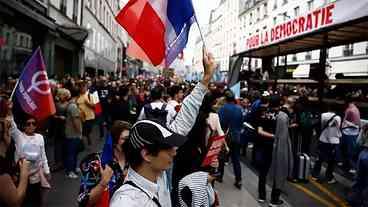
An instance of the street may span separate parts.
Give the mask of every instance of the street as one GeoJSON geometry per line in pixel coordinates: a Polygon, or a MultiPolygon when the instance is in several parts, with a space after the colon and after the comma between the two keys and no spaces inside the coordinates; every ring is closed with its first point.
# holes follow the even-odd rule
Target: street
{"type": "MultiPolygon", "coordinates": [[[[351,181],[335,173],[336,178],[339,183],[331,185],[321,184],[315,181],[312,181],[306,184],[294,184],[288,183],[285,191],[282,195],[283,200],[286,201],[284,205],[286,207],[343,207],[347,206],[346,202],[343,199],[347,192],[348,187],[351,185],[351,181]]],[[[247,159],[243,159],[242,167],[243,185],[242,190],[238,190],[233,186],[234,178],[232,171],[232,166],[230,162],[225,168],[224,183],[215,183],[215,189],[219,192],[221,205],[225,207],[266,207],[268,203],[260,204],[257,201],[257,191],[258,177],[255,170],[250,165],[247,159]]],[[[56,207],[61,207],[68,206],[72,207],[77,206],[76,200],[78,195],[79,187],[79,179],[74,180],[66,178],[64,171],[60,171],[53,174],[52,184],[53,188],[48,192],[45,206],[56,207]]],[[[103,142],[97,136],[97,129],[95,126],[93,133],[92,132],[93,141],[92,145],[85,150],[79,157],[80,159],[90,153],[97,151],[102,148],[103,142]]],[[[52,144],[50,144],[48,148],[48,154],[49,160],[52,160],[52,144]]],[[[267,185],[268,199],[270,198],[271,188],[267,185]]]]}

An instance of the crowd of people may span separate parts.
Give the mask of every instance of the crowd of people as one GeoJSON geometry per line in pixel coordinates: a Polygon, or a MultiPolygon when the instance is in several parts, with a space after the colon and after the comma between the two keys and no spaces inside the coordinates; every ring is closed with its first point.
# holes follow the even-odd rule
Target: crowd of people
{"type": "Polygon", "coordinates": [[[246,154],[251,150],[251,160],[258,172],[258,201],[263,204],[267,199],[266,184],[270,176],[272,190],[270,198],[270,206],[279,206],[283,204],[281,197],[286,181],[299,182],[299,154],[313,155],[312,142],[314,136],[318,138],[318,147],[312,173],[312,179],[324,180],[320,175],[323,162],[327,162],[326,181],[330,184],[337,183],[334,174],[336,164],[355,176],[355,183],[348,198],[352,206],[367,206],[368,184],[368,126],[361,122],[360,113],[352,98],[346,98],[346,109],[344,114],[330,106],[323,107],[320,114],[316,115],[306,95],[306,89],[298,88],[296,92],[300,96],[291,96],[284,91],[270,87],[266,90],[253,89],[241,94],[239,100],[233,92],[222,85],[217,85],[211,82],[216,65],[212,55],[203,52],[204,77],[199,83],[175,82],[169,79],[121,80],[106,76],[88,77],[79,78],[66,76],[59,80],[50,79],[57,112],[49,119],[47,124],[16,110],[16,103],[9,98],[16,81],[10,78],[0,91],[0,185],[9,190],[0,192],[0,206],[43,206],[45,198],[44,190],[51,187],[51,172],[64,170],[69,179],[81,179],[79,195],[76,199],[80,206],[156,206],[161,207],[180,206],[184,207],[219,206],[221,202],[216,191],[215,182],[223,182],[225,164],[231,159],[234,175],[234,187],[242,190],[242,180],[248,178],[242,174],[240,159],[242,153],[246,154]],[[94,127],[98,127],[98,135],[105,143],[102,149],[86,156],[78,163],[78,154],[95,142],[92,135],[94,127]],[[226,137],[221,143],[219,154],[208,165],[204,164],[213,137],[226,137]],[[53,165],[49,166],[45,148],[45,139],[54,139],[53,165]]]}

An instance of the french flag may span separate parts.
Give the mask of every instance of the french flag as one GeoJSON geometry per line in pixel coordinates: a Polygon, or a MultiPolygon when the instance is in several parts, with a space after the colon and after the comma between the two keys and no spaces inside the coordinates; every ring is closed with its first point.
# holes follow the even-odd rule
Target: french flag
{"type": "Polygon", "coordinates": [[[188,37],[191,26],[195,20],[195,14],[191,0],[130,0],[116,17],[117,22],[126,30],[132,39],[127,51],[128,55],[135,57],[150,63],[155,66],[160,65],[168,67],[183,50],[188,41],[188,37]]]}

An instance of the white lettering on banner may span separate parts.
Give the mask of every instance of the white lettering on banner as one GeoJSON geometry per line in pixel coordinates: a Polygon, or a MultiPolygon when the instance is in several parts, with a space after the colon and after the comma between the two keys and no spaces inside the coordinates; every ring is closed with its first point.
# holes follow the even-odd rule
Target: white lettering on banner
{"type": "Polygon", "coordinates": [[[27,92],[26,92],[22,82],[22,80],[19,84],[19,89],[21,93],[27,104],[28,104],[32,111],[35,111],[37,108],[37,106],[27,92]]]}
{"type": "Polygon", "coordinates": [[[321,28],[327,26],[334,24],[334,20],[333,18],[336,6],[334,2],[322,8],[316,10],[305,15],[283,23],[263,32],[257,34],[248,38],[246,42],[247,49],[251,49],[256,48],[267,45],[293,37],[298,35],[316,30],[321,28]]]}

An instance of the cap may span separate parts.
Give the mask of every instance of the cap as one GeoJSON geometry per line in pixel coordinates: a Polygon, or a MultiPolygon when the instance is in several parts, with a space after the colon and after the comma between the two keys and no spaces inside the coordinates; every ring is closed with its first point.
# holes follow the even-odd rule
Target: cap
{"type": "Polygon", "coordinates": [[[227,91],[226,91],[224,95],[226,99],[235,99],[235,96],[233,92],[229,90],[227,91]]]}
{"type": "Polygon", "coordinates": [[[170,130],[156,122],[149,120],[142,120],[135,123],[131,129],[129,140],[134,148],[137,149],[143,148],[146,145],[154,144],[163,145],[167,145],[173,147],[179,147],[183,145],[187,141],[187,137],[171,132],[170,130]]]}

